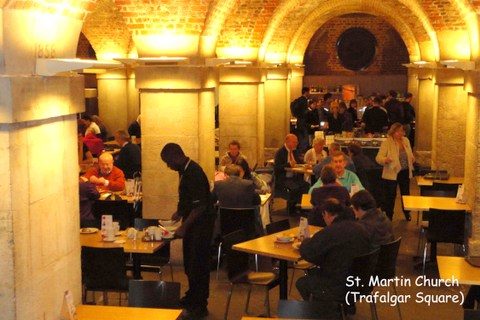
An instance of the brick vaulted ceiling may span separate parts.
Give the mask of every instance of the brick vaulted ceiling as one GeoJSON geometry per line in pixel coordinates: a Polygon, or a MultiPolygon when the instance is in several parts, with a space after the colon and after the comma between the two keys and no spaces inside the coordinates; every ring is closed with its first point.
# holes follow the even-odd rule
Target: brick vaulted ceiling
{"type": "MultiPolygon", "coordinates": [[[[466,55],[476,57],[475,53],[480,49],[469,49],[478,45],[477,11],[480,12],[480,2],[465,0],[267,0],[98,0],[95,9],[86,17],[83,31],[97,52],[108,51],[105,42],[110,41],[110,44],[123,54],[131,50],[131,46],[139,48],[145,45],[145,41],[141,42],[139,37],[168,35],[172,46],[177,45],[176,37],[192,44],[193,48],[187,55],[197,55],[208,57],[257,59],[263,61],[301,62],[305,51],[312,36],[323,24],[336,17],[351,13],[363,13],[377,16],[388,22],[399,34],[405,43],[411,60],[439,60],[442,56],[442,42],[457,41],[460,47],[467,45],[466,55]]],[[[29,1],[10,1],[5,6],[20,7],[33,2],[29,1]]],[[[168,46],[168,42],[161,42],[163,46],[158,46],[153,50],[159,50],[156,54],[162,54],[162,47],[168,46]]],[[[174,53],[182,54],[183,47],[178,47],[178,52],[168,51],[167,56],[174,53]]],[[[153,51],[139,50],[139,54],[147,55],[153,51]]]]}

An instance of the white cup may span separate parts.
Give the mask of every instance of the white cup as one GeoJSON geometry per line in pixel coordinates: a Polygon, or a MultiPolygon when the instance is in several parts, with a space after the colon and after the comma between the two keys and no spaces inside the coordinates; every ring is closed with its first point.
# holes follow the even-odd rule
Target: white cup
{"type": "Polygon", "coordinates": [[[137,136],[133,135],[131,137],[131,142],[135,144],[136,142],[136,137],[137,136]]]}
{"type": "Polygon", "coordinates": [[[156,229],[155,227],[155,233],[154,231],[155,239],[156,240],[158,241],[162,239],[162,231],[161,229],[157,227],[156,229]]]}
{"type": "Polygon", "coordinates": [[[118,234],[120,230],[120,226],[118,221],[114,221],[112,224],[112,226],[114,230],[114,234],[118,234]]]}
{"type": "Polygon", "coordinates": [[[106,231],[105,238],[106,241],[114,241],[115,239],[115,229],[112,227],[108,228],[106,228],[105,231],[106,231]]]}
{"type": "Polygon", "coordinates": [[[125,193],[128,195],[133,195],[134,191],[135,182],[134,179],[127,179],[125,182],[125,193]]]}

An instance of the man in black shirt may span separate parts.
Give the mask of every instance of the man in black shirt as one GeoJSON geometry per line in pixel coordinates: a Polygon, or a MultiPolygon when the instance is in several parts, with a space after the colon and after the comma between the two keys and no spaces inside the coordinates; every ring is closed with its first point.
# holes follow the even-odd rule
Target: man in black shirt
{"type": "Polygon", "coordinates": [[[115,134],[115,140],[121,148],[117,156],[116,154],[114,165],[123,171],[126,179],[133,179],[134,173],[141,171],[141,150],[139,146],[130,142],[130,138],[128,134],[123,130],[118,130],[115,134]]]}
{"type": "Polygon", "coordinates": [[[384,128],[388,126],[388,117],[386,112],[380,107],[382,100],[378,97],[373,98],[373,106],[369,109],[366,110],[361,121],[365,123],[365,133],[378,133],[382,132],[384,128]]]}
{"type": "Polygon", "coordinates": [[[208,179],[200,166],[185,155],[180,146],[174,143],[169,143],[161,150],[161,158],[170,169],[179,172],[180,181],[179,186],[179,200],[176,211],[172,216],[172,220],[182,219],[182,225],[175,231],[175,236],[183,239],[183,255],[185,272],[188,278],[189,288],[181,302],[185,308],[181,319],[198,319],[208,316],[207,308],[209,292],[210,266],[210,247],[215,217],[212,204],[208,179]]]}

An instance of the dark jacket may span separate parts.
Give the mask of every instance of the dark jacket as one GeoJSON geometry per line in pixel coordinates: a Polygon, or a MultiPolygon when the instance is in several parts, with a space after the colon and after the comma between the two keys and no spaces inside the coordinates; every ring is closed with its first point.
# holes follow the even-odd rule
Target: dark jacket
{"type": "Polygon", "coordinates": [[[375,249],[382,245],[394,240],[392,225],[390,219],[382,212],[378,208],[373,208],[368,210],[362,218],[358,220],[360,224],[364,226],[368,233],[370,238],[372,249],[375,249]]]}
{"type": "Polygon", "coordinates": [[[336,219],[332,224],[316,234],[310,239],[304,240],[300,248],[300,253],[302,258],[320,267],[315,273],[310,276],[312,281],[318,282],[318,288],[323,291],[326,290],[333,299],[344,300],[346,287],[346,278],[349,274],[350,267],[355,257],[368,253],[370,249],[370,245],[369,236],[365,228],[356,221],[336,219]]]}
{"type": "Polygon", "coordinates": [[[366,110],[363,116],[362,120],[365,124],[365,133],[375,133],[382,132],[384,127],[388,126],[388,116],[386,112],[379,107],[376,106],[366,110]]]}
{"type": "MultiPolygon", "coordinates": [[[[290,166],[288,159],[288,152],[285,145],[278,149],[275,155],[274,162],[274,168],[276,189],[280,189],[284,187],[284,185],[286,178],[286,172],[285,168],[290,166]]],[[[300,159],[298,150],[294,150],[293,153],[294,158],[297,163],[301,163],[301,159],[300,159]]],[[[296,175],[299,176],[301,175],[296,175]]]]}
{"type": "Polygon", "coordinates": [[[242,179],[236,176],[231,176],[224,180],[215,182],[213,192],[212,190],[213,201],[218,200],[221,207],[236,208],[249,208],[260,204],[260,196],[255,192],[254,181],[242,179]]]}
{"type": "Polygon", "coordinates": [[[121,148],[116,158],[115,162],[115,166],[123,171],[126,179],[132,179],[134,173],[141,170],[141,150],[139,146],[130,142],[129,142],[121,148]]]}
{"type": "Polygon", "coordinates": [[[353,162],[355,166],[356,173],[363,185],[368,191],[370,187],[370,184],[368,178],[368,171],[377,167],[377,164],[373,162],[370,158],[362,153],[358,154],[351,157],[353,162]]]}

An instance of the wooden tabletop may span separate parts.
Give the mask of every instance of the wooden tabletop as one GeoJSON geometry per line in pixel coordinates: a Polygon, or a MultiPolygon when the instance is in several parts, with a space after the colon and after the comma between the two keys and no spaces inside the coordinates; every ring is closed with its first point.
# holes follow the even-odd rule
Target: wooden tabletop
{"type": "Polygon", "coordinates": [[[423,211],[427,211],[433,208],[443,210],[462,210],[471,211],[470,205],[466,204],[462,204],[455,202],[455,198],[440,197],[420,196],[402,196],[403,205],[406,210],[423,211]]]}
{"type": "Polygon", "coordinates": [[[445,180],[438,180],[426,179],[422,176],[416,176],[416,179],[417,185],[421,187],[426,186],[433,186],[433,183],[446,184],[463,184],[464,182],[464,178],[462,177],[449,177],[449,179],[445,180]]]}
{"type": "MultiPolygon", "coordinates": [[[[298,236],[298,227],[296,227],[291,229],[270,235],[265,236],[234,245],[233,249],[253,254],[257,254],[274,258],[290,261],[296,261],[300,260],[300,254],[298,250],[293,248],[291,243],[280,243],[276,242],[276,236],[281,235],[298,236]]],[[[310,230],[310,235],[312,235],[320,230],[320,227],[313,226],[309,226],[310,230]]]]}
{"type": "Polygon", "coordinates": [[[163,241],[144,242],[141,240],[143,236],[143,232],[138,232],[136,240],[129,239],[125,236],[124,231],[121,236],[116,236],[116,242],[108,242],[102,241],[101,235],[99,230],[98,232],[90,234],[80,234],[80,242],[81,246],[84,246],[100,248],[115,248],[122,247],[126,253],[136,253],[151,254],[157,251],[164,245],[163,241]],[[118,243],[124,241],[124,243],[118,243]]]}
{"type": "Polygon", "coordinates": [[[158,319],[167,320],[177,320],[183,310],[177,309],[142,308],[114,306],[92,305],[78,305],[76,309],[77,320],[160,320],[158,319]]]}
{"type": "Polygon", "coordinates": [[[311,203],[311,194],[304,194],[302,195],[301,204],[301,209],[304,210],[310,210],[314,207],[313,206],[311,203]]]}
{"type": "Polygon", "coordinates": [[[444,280],[449,280],[456,279],[460,284],[475,285],[480,285],[480,268],[472,266],[471,264],[466,261],[464,257],[444,256],[437,256],[438,270],[439,270],[440,278],[444,280]]]}
{"type": "Polygon", "coordinates": [[[297,167],[291,168],[285,168],[288,169],[295,173],[302,174],[313,175],[313,169],[309,167],[301,166],[297,167]]]}

